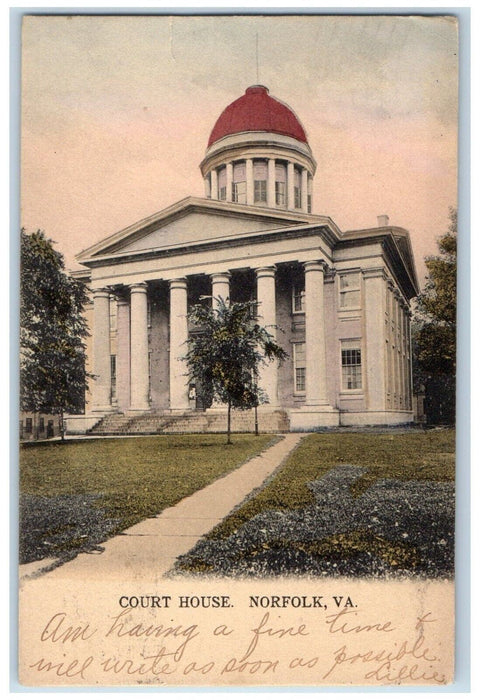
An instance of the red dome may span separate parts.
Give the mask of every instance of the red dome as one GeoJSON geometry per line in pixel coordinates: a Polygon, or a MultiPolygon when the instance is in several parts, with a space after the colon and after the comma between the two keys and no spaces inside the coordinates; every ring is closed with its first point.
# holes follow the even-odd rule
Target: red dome
{"type": "Polygon", "coordinates": [[[245,94],[227,106],[218,119],[211,133],[208,143],[208,147],[225,136],[241,132],[252,131],[263,131],[276,133],[292,137],[307,144],[305,131],[293,111],[286,105],[270,96],[267,88],[260,85],[248,87],[245,94]]]}

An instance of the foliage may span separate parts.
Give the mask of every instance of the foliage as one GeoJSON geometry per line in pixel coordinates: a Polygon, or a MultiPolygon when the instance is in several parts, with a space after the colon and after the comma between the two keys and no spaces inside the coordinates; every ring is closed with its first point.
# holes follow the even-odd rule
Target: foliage
{"type": "Polygon", "coordinates": [[[285,359],[288,355],[276,342],[274,336],[265,328],[260,326],[253,315],[251,302],[239,302],[228,304],[222,297],[214,298],[214,307],[201,304],[195,305],[190,312],[188,318],[194,329],[189,340],[189,348],[185,358],[191,378],[202,390],[207,406],[215,400],[228,405],[227,429],[228,439],[230,443],[230,408],[248,409],[269,401],[268,397],[259,384],[259,371],[261,366],[271,362],[285,359]]]}
{"type": "Polygon", "coordinates": [[[425,384],[427,391],[434,392],[435,396],[431,395],[429,399],[431,404],[443,407],[437,419],[443,422],[454,420],[455,406],[455,384],[454,379],[456,368],[456,288],[457,266],[457,211],[451,207],[450,212],[450,224],[448,230],[438,241],[439,255],[427,257],[425,261],[428,272],[427,281],[424,292],[417,298],[417,308],[412,329],[412,337],[414,353],[414,369],[415,385],[425,384]]]}
{"type": "Polygon", "coordinates": [[[82,411],[87,380],[85,365],[85,339],[88,335],[86,322],[82,312],[87,299],[85,286],[65,273],[63,256],[53,248],[52,243],[41,230],[29,234],[22,228],[21,235],[20,305],[20,395],[21,409],[25,411],[58,414],[65,412],[77,412],[82,411]]]}
{"type": "Polygon", "coordinates": [[[457,263],[456,249],[457,245],[457,215],[455,209],[450,209],[450,225],[447,233],[438,240],[439,255],[427,257],[425,261],[428,272],[428,277],[424,292],[417,298],[417,309],[416,320],[420,325],[417,336],[418,358],[420,368],[427,372],[437,374],[454,374],[456,365],[455,351],[456,347],[456,285],[457,263]]]}

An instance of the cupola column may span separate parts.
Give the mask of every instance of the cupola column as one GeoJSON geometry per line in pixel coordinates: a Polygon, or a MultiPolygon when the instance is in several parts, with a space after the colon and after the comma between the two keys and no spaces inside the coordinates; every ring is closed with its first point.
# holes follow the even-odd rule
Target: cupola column
{"type": "Polygon", "coordinates": [[[246,204],[250,205],[254,204],[254,192],[253,169],[253,160],[250,158],[246,158],[246,204]]]}
{"type": "Polygon", "coordinates": [[[217,173],[216,168],[212,169],[210,173],[211,183],[211,198],[215,200],[218,200],[218,180],[217,173]]]}
{"type": "Polygon", "coordinates": [[[233,172],[233,162],[226,163],[226,201],[231,203],[232,199],[232,194],[233,172]]]}
{"type": "Polygon", "coordinates": [[[308,172],[306,168],[302,168],[301,175],[301,209],[304,213],[308,211],[308,172]]]}
{"type": "Polygon", "coordinates": [[[148,342],[147,299],[147,283],[131,284],[130,289],[131,302],[130,307],[131,326],[130,373],[131,380],[130,395],[130,411],[149,411],[149,365],[148,342]]]}
{"type": "Polygon", "coordinates": [[[111,410],[111,388],[110,343],[110,294],[108,289],[93,289],[94,328],[93,339],[93,373],[95,378],[92,384],[92,411],[97,412],[106,412],[111,410]]]}
{"type": "Polygon", "coordinates": [[[275,159],[271,158],[268,161],[267,186],[267,206],[273,209],[276,205],[275,190],[275,159]]]}
{"type": "Polygon", "coordinates": [[[187,316],[187,281],[184,277],[179,279],[170,280],[170,369],[169,373],[170,385],[170,410],[175,411],[183,411],[189,409],[188,386],[187,367],[183,357],[187,352],[188,329],[187,316]]]}
{"type": "Polygon", "coordinates": [[[290,211],[295,209],[294,193],[294,165],[292,162],[288,162],[287,167],[287,207],[290,211]]]}
{"type": "MultiPolygon", "coordinates": [[[[275,338],[276,334],[276,319],[275,266],[256,268],[257,288],[258,316],[260,324],[267,329],[270,334],[275,338]]],[[[265,366],[260,367],[259,385],[267,394],[269,407],[274,407],[278,405],[277,387],[278,385],[278,362],[274,360],[265,366]]]]}

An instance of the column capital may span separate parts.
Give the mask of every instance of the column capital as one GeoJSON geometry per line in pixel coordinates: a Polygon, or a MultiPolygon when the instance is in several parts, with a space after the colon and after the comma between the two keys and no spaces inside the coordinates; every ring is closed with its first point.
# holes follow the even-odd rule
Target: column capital
{"type": "Polygon", "coordinates": [[[275,265],[270,265],[272,266],[267,266],[256,268],[255,267],[255,272],[257,279],[261,278],[262,277],[274,277],[277,269],[275,265]]]}
{"type": "Polygon", "coordinates": [[[94,298],[110,298],[111,291],[107,288],[103,287],[105,288],[96,288],[92,289],[92,293],[94,298]]]}
{"type": "Polygon", "coordinates": [[[321,272],[320,271],[324,273],[328,270],[328,266],[326,262],[322,259],[318,260],[308,261],[303,263],[305,274],[313,271],[321,272]]]}
{"type": "Polygon", "coordinates": [[[381,278],[386,280],[387,278],[384,268],[371,268],[362,270],[362,275],[364,279],[381,278]]]}
{"type": "Polygon", "coordinates": [[[210,278],[212,282],[223,282],[228,283],[231,277],[231,273],[227,271],[228,272],[214,273],[210,273],[210,278]]]}
{"type": "Polygon", "coordinates": [[[147,283],[145,282],[139,282],[137,283],[133,283],[129,285],[130,291],[130,293],[146,293],[147,291],[147,283]]]}
{"type": "Polygon", "coordinates": [[[187,286],[187,280],[184,276],[183,278],[177,278],[168,280],[170,290],[175,289],[182,289],[186,290],[187,286]]]}

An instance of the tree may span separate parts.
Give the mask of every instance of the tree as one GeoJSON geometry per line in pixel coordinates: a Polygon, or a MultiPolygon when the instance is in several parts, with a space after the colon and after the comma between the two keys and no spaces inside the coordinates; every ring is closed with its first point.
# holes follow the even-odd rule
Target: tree
{"type": "Polygon", "coordinates": [[[248,409],[268,401],[268,397],[259,385],[259,371],[261,366],[271,362],[285,359],[288,355],[276,342],[272,334],[265,328],[260,326],[253,316],[251,302],[227,304],[225,300],[220,297],[214,299],[214,308],[199,303],[193,307],[188,316],[189,322],[196,328],[189,340],[189,348],[185,358],[191,378],[201,387],[208,405],[215,400],[227,404],[227,443],[231,445],[231,408],[248,409]]]}
{"type": "Polygon", "coordinates": [[[64,438],[63,417],[64,412],[78,413],[83,410],[88,377],[85,368],[85,340],[88,335],[87,325],[82,311],[87,300],[87,293],[84,285],[65,273],[63,256],[53,248],[52,242],[40,230],[29,234],[22,228],[21,235],[20,305],[20,402],[22,410],[35,413],[40,412],[60,415],[62,434],[64,438]]]}
{"type": "Polygon", "coordinates": [[[457,265],[457,213],[454,208],[450,208],[449,216],[450,222],[448,230],[438,241],[439,255],[426,257],[425,261],[428,273],[427,281],[424,292],[420,294],[417,300],[413,340],[417,370],[416,380],[426,385],[427,401],[431,403],[431,413],[437,422],[454,422],[455,412],[456,333],[456,287],[457,265]]]}

